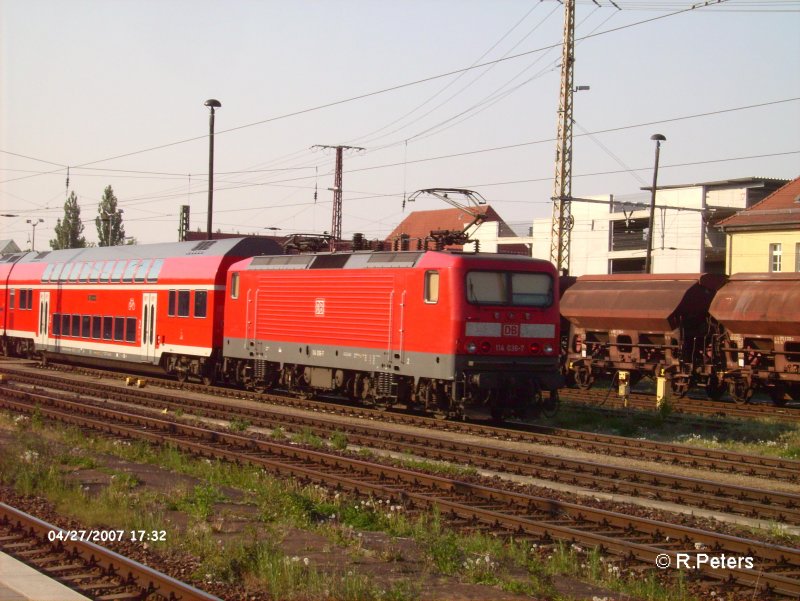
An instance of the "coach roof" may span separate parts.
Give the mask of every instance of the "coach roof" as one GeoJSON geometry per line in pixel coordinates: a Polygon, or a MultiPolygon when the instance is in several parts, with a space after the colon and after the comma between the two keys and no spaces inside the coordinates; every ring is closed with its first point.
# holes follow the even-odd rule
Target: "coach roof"
{"type": "Polygon", "coordinates": [[[214,240],[138,245],[126,245],[107,247],[93,247],[28,253],[20,262],[27,263],[57,263],[83,261],[87,262],[96,261],[189,257],[193,256],[220,257],[229,255],[246,256],[280,252],[281,248],[275,241],[254,237],[243,237],[214,240]]]}

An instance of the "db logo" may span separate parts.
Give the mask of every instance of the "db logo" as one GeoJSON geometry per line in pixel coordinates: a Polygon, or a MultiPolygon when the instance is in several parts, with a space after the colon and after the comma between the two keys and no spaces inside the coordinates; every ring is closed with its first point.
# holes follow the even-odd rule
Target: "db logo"
{"type": "Polygon", "coordinates": [[[502,331],[502,336],[519,336],[520,328],[518,324],[503,324],[502,331]]]}
{"type": "Polygon", "coordinates": [[[128,306],[128,310],[130,311],[134,311],[136,307],[134,298],[131,297],[129,300],[128,306]]]}
{"type": "Polygon", "coordinates": [[[325,316],[325,298],[317,298],[315,301],[315,315],[320,316],[325,316]]]}

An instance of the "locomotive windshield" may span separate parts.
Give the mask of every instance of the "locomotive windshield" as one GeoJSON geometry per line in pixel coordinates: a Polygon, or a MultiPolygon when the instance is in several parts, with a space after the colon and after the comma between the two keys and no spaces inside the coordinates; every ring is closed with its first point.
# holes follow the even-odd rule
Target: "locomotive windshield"
{"type": "Polygon", "coordinates": [[[509,305],[515,306],[548,307],[553,303],[553,281],[549,274],[541,273],[522,273],[506,272],[474,271],[467,274],[466,283],[467,300],[474,304],[509,305]]]}

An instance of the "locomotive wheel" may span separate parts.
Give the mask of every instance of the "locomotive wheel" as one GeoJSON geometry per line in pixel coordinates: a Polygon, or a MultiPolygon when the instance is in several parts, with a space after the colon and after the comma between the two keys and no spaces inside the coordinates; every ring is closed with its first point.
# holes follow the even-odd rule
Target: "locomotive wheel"
{"type": "Polygon", "coordinates": [[[547,400],[542,399],[541,407],[542,413],[545,417],[550,418],[554,417],[558,412],[560,405],[560,398],[557,390],[552,390],[548,396],[547,400]]]}
{"type": "Polygon", "coordinates": [[[575,376],[574,376],[576,385],[581,389],[586,389],[590,388],[594,381],[590,371],[586,366],[580,366],[575,369],[575,376]]]}
{"type": "Polygon", "coordinates": [[[737,404],[741,404],[749,402],[751,396],[753,391],[748,385],[746,380],[742,379],[736,379],[728,381],[728,391],[730,395],[737,404]]]}

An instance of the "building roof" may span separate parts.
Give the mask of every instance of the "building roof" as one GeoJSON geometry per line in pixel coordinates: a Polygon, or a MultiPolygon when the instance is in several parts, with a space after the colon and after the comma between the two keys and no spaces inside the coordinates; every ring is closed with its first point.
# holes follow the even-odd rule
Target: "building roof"
{"type": "Polygon", "coordinates": [[[6,240],[0,240],[0,254],[15,253],[19,253],[21,251],[17,244],[13,240],[10,239],[6,240]]]}
{"type": "Polygon", "coordinates": [[[795,229],[800,228],[800,176],[783,186],[753,206],[719,222],[717,226],[724,230],[779,229],[795,229]]]}
{"type": "MultiPolygon", "coordinates": [[[[784,184],[786,180],[778,178],[752,177],[730,179],[714,181],[682,184],[658,185],[658,189],[673,189],[699,187],[716,188],[720,187],[724,188],[729,187],[759,187],[768,184],[779,185],[784,184]]],[[[639,189],[646,190],[651,190],[651,186],[646,186],[639,189]]]]}

